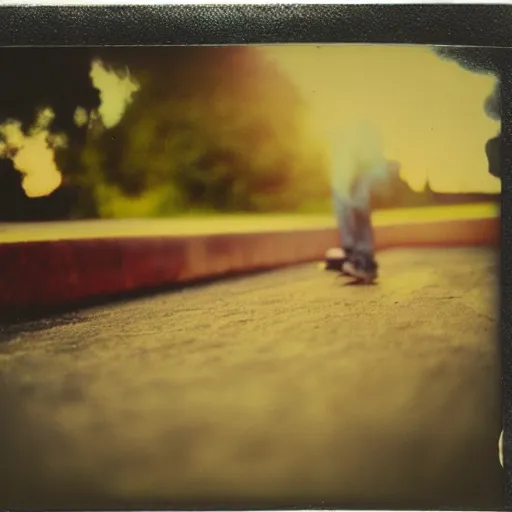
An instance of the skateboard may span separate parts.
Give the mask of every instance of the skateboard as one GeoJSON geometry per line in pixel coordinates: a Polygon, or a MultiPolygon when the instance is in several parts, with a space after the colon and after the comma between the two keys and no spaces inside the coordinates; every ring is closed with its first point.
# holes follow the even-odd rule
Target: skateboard
{"type": "Polygon", "coordinates": [[[353,279],[353,284],[373,284],[377,278],[377,274],[369,274],[357,271],[357,270],[350,262],[346,262],[343,266],[341,275],[344,276],[349,277],[353,279]]]}
{"type": "Polygon", "coordinates": [[[337,271],[341,276],[351,278],[354,280],[354,284],[371,284],[377,279],[377,275],[369,275],[365,273],[358,272],[350,262],[345,261],[345,252],[340,248],[331,248],[326,253],[325,258],[324,269],[327,271],[337,271]]]}

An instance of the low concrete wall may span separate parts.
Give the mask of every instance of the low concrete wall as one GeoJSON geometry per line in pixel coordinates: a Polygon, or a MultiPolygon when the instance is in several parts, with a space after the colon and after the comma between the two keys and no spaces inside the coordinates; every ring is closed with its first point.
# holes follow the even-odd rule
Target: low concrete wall
{"type": "MultiPolygon", "coordinates": [[[[327,248],[340,244],[337,231],[329,227],[324,229],[240,234],[218,234],[190,236],[67,240],[7,243],[0,246],[0,311],[11,313],[28,309],[64,305],[87,299],[222,276],[276,268],[322,259],[327,248]]],[[[498,218],[464,219],[376,226],[376,245],[378,249],[407,246],[495,245],[499,243],[500,223],[498,218]]]]}
{"type": "Polygon", "coordinates": [[[376,227],[376,247],[380,250],[393,247],[444,246],[498,246],[500,242],[501,223],[499,218],[483,218],[461,219],[418,223],[407,223],[396,225],[385,225],[376,227]]]}

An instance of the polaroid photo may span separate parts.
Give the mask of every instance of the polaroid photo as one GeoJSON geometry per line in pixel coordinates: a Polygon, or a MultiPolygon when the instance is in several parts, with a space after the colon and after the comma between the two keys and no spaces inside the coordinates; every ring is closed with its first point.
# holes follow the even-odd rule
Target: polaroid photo
{"type": "Polygon", "coordinates": [[[273,5],[269,6],[0,7],[0,502],[0,510],[314,509],[503,510],[512,503],[509,447],[511,299],[511,99],[510,6],[273,5]]]}

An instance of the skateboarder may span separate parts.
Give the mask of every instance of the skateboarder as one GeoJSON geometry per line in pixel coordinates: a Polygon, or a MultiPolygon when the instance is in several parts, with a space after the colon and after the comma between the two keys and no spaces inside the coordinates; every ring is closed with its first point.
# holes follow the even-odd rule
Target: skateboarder
{"type": "Polygon", "coordinates": [[[352,126],[350,131],[340,135],[339,145],[334,141],[331,161],[332,171],[332,187],[334,210],[341,237],[342,252],[334,255],[332,250],[326,254],[326,268],[340,271],[364,282],[370,282],[377,278],[378,268],[374,253],[373,227],[371,222],[372,206],[372,198],[375,194],[384,195],[389,192],[393,180],[398,177],[400,167],[398,163],[388,161],[384,156],[377,134],[368,125],[352,126]]]}

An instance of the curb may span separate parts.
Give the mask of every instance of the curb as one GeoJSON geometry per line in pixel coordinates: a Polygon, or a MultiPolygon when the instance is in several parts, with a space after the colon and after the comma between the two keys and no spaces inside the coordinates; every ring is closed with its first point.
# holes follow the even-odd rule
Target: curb
{"type": "MultiPolygon", "coordinates": [[[[184,284],[200,280],[279,268],[297,264],[322,260],[327,249],[339,245],[339,235],[334,228],[242,234],[223,234],[165,237],[123,238],[106,238],[12,243],[0,245],[0,310],[16,314],[36,308],[56,307],[107,296],[152,289],[159,287],[184,284]]],[[[481,218],[376,226],[375,233],[377,250],[396,247],[498,245],[500,236],[500,218],[481,218]]]]}

